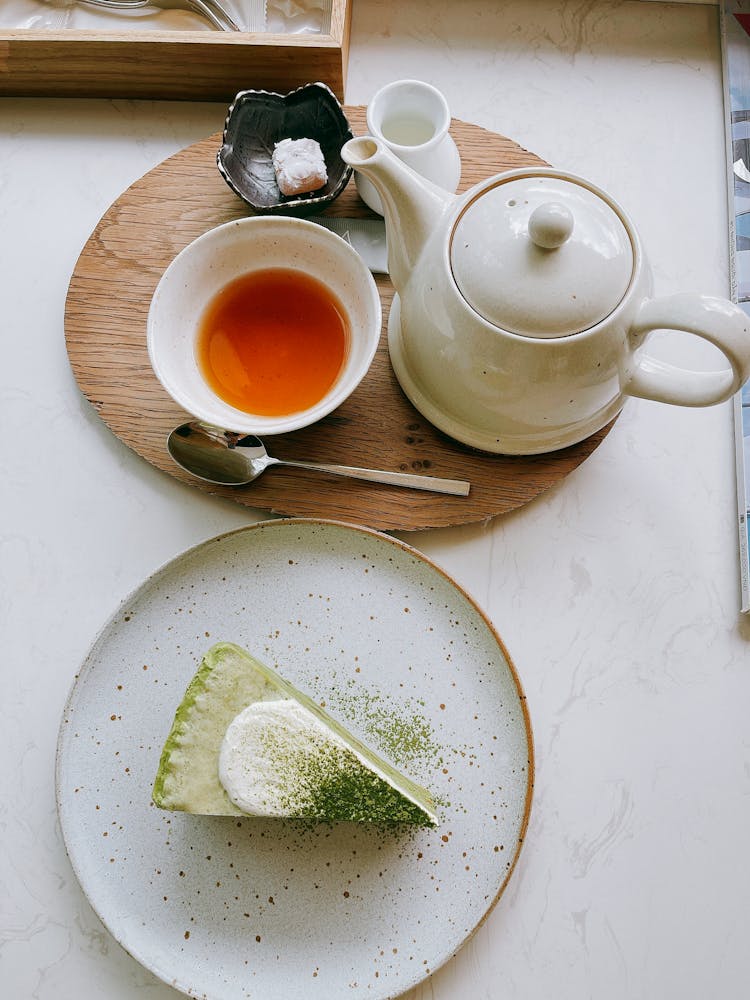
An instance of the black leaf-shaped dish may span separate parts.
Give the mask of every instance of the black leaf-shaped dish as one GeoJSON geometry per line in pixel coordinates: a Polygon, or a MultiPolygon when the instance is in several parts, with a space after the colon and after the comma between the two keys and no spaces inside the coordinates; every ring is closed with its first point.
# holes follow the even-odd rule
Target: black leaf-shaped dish
{"type": "Polygon", "coordinates": [[[238,93],[228,110],[223,135],[222,145],[217,155],[218,169],[231,189],[257,213],[301,215],[320,211],[338,197],[350,178],[353,169],[341,159],[341,148],[352,135],[349,123],[338,100],[324,83],[310,83],[285,95],[259,90],[246,90],[238,93]],[[317,191],[288,197],[280,194],[272,161],[274,144],[286,138],[311,138],[319,143],[324,157],[328,178],[326,185],[317,191]]]}

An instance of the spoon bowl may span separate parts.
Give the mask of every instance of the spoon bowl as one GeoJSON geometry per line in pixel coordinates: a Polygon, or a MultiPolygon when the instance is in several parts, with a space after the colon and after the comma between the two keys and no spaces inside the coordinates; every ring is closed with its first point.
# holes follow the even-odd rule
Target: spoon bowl
{"type": "Polygon", "coordinates": [[[459,496],[467,496],[471,485],[465,481],[348,466],[316,463],[275,458],[269,455],[261,439],[253,435],[242,435],[198,421],[190,421],[171,430],[167,440],[167,448],[172,459],[184,470],[203,481],[224,486],[243,486],[253,482],[271,465],[284,465],[389,485],[459,496]]]}

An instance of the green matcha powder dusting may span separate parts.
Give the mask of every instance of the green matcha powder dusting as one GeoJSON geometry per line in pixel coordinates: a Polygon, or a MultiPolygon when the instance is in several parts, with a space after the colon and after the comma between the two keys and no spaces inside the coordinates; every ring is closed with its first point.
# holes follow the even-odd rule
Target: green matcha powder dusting
{"type": "Polygon", "coordinates": [[[282,744],[273,731],[264,735],[264,748],[276,758],[283,770],[278,791],[280,805],[294,818],[308,824],[343,822],[366,822],[382,829],[393,830],[417,826],[432,827],[431,819],[418,805],[412,802],[378,775],[364,766],[352,751],[320,736],[310,740],[315,745],[309,749],[290,749],[282,744]]]}
{"type": "Polygon", "coordinates": [[[398,767],[431,771],[436,766],[443,766],[442,751],[434,736],[430,722],[418,711],[410,711],[379,692],[360,688],[350,678],[336,691],[327,693],[328,702],[332,707],[332,712],[348,722],[357,724],[380,749],[389,756],[398,767]]]}

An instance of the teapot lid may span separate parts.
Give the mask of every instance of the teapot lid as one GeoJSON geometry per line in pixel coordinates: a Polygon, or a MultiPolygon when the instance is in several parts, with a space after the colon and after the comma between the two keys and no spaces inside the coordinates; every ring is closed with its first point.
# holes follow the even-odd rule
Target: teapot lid
{"type": "Polygon", "coordinates": [[[563,337],[588,329],[607,317],[625,296],[633,271],[633,248],[627,228],[614,206],[593,188],[573,176],[533,170],[508,176],[471,200],[455,224],[450,247],[450,262],[456,284],[467,303],[487,321],[506,331],[535,338],[563,337]]]}

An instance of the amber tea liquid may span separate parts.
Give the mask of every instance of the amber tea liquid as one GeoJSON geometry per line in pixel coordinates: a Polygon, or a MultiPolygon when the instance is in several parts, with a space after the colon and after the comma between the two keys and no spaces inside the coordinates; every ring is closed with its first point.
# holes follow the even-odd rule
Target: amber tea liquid
{"type": "Polygon", "coordinates": [[[243,411],[266,416],[284,416],[310,408],[323,398],[337,379],[345,360],[349,336],[349,321],[343,306],[324,284],[301,271],[285,268],[270,268],[248,273],[233,280],[212,298],[200,321],[196,345],[198,365],[209,386],[222,400],[243,411]]]}

